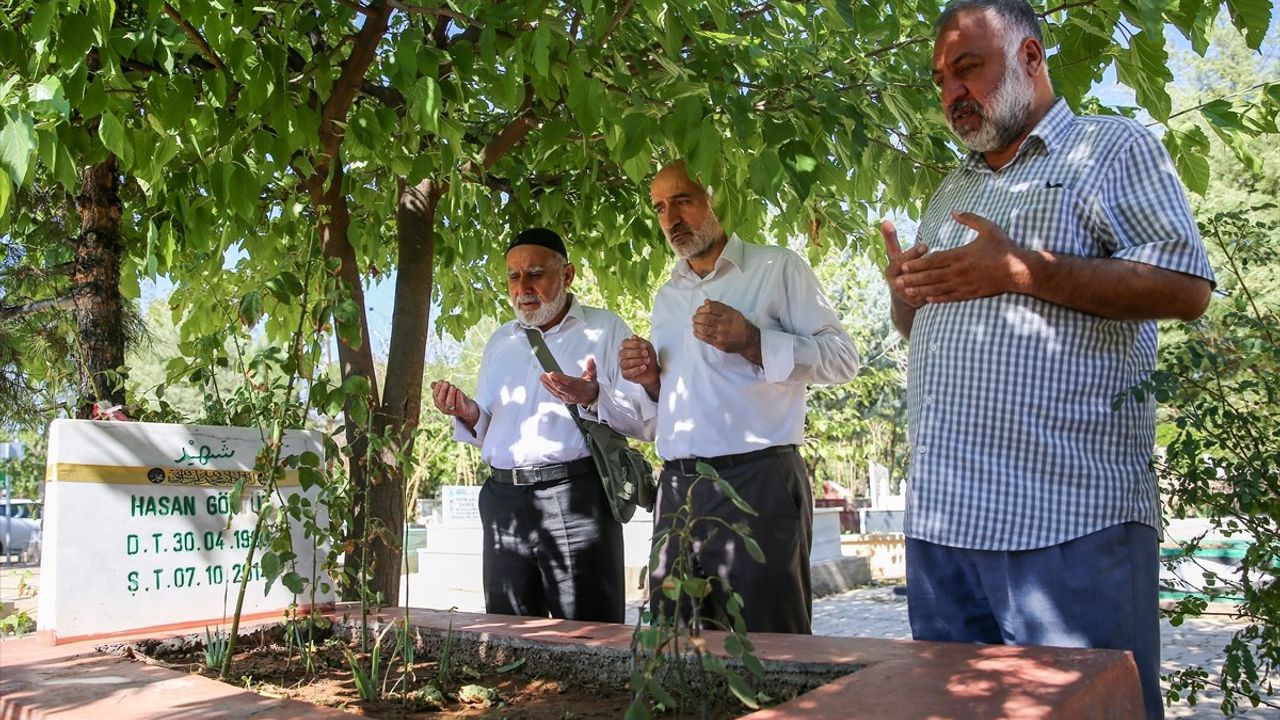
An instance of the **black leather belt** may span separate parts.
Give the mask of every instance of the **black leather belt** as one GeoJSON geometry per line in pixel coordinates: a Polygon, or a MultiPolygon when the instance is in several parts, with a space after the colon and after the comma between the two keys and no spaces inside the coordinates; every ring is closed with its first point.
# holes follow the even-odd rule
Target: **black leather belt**
{"type": "Polygon", "coordinates": [[[507,469],[492,468],[492,478],[496,481],[517,486],[525,486],[558,481],[591,471],[595,472],[595,465],[593,459],[589,456],[565,463],[507,469]]]}
{"type": "Polygon", "coordinates": [[[703,458],[698,457],[669,460],[664,463],[664,469],[685,475],[697,475],[696,465],[699,462],[705,462],[718,471],[744,465],[774,456],[793,453],[797,450],[795,445],[780,445],[743,453],[703,458]]]}

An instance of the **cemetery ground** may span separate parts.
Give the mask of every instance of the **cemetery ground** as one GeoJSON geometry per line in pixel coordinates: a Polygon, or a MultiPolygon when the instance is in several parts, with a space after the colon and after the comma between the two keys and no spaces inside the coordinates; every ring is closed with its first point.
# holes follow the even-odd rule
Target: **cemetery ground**
{"type": "MultiPolygon", "coordinates": [[[[814,606],[814,632],[819,635],[892,639],[909,639],[905,600],[892,585],[879,584],[817,599],[814,606]]],[[[562,708],[566,702],[582,697],[587,702],[574,717],[620,717],[619,707],[625,707],[625,691],[612,698],[587,685],[526,678],[522,668],[511,668],[505,672],[479,677],[460,675],[461,684],[496,688],[501,696],[508,699],[522,698],[527,714],[520,717],[564,717],[562,708]],[[537,715],[539,707],[548,714],[537,715]]],[[[1229,617],[1229,607],[1213,608],[1216,614],[1190,619],[1179,628],[1164,622],[1162,628],[1162,660],[1165,673],[1197,663],[1213,673],[1221,668],[1220,652],[1239,623],[1229,617]]],[[[3,618],[24,612],[34,623],[39,582],[39,566],[5,561],[0,566],[0,601],[5,609],[3,618]]],[[[1214,693],[1208,690],[1196,707],[1180,701],[1167,709],[1167,717],[1180,720],[1222,718],[1214,693]]],[[[347,681],[317,687],[313,699],[331,706],[345,704],[350,711],[364,706],[352,699],[350,672],[346,671],[347,681]],[[345,685],[346,696],[335,693],[345,685]]],[[[274,674],[270,659],[264,657],[249,671],[258,681],[253,689],[280,697],[286,691],[267,680],[274,674]]],[[[454,717],[480,717],[495,712],[482,698],[470,705],[456,707],[454,717]]],[[[459,593],[456,604],[463,610],[478,610],[475,596],[459,593]]],[[[1236,716],[1246,720],[1263,720],[1268,712],[1261,708],[1248,710],[1236,716]]],[[[178,655],[157,659],[171,665],[183,664],[178,655]]],[[[419,676],[432,677],[431,671],[424,667],[419,676]]],[[[339,659],[339,676],[347,665],[339,659]]],[[[202,657],[187,664],[202,666],[202,657]]],[[[406,717],[403,713],[387,717],[406,717]]],[[[0,643],[0,658],[5,648],[0,643]]]]}

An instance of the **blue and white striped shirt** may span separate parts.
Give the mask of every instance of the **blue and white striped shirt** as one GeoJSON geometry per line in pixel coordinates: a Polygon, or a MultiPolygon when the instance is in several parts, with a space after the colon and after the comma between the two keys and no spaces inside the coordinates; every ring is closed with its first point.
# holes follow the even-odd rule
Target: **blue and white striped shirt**
{"type": "MultiPolygon", "coordinates": [[[[1018,293],[924,306],[915,313],[909,349],[908,400],[912,456],[905,529],[908,536],[947,546],[1002,551],[1044,548],[1131,520],[1160,528],[1159,494],[1150,461],[1154,443],[1155,402],[1127,400],[1119,411],[1112,410],[1113,399],[1151,373],[1156,357],[1156,322],[1107,320],[1018,293]]],[[[1213,280],[1213,274],[1171,159],[1159,140],[1133,120],[1117,117],[1077,116],[1059,99],[1021,146],[1013,162],[993,172],[978,153],[971,153],[937,190],[921,224],[919,237],[934,251],[969,243],[977,233],[951,220],[951,210],[974,212],[1003,228],[1021,246],[1076,256],[1125,259],[1213,280]]]]}

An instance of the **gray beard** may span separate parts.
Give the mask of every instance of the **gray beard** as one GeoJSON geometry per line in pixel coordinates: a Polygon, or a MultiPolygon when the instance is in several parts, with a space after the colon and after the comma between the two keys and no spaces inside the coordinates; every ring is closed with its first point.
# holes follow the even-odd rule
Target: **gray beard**
{"type": "Polygon", "coordinates": [[[989,107],[982,107],[971,101],[966,101],[966,105],[978,112],[983,122],[976,131],[964,132],[953,125],[949,114],[948,122],[963,144],[972,151],[981,153],[999,150],[1007,147],[1022,133],[1034,102],[1034,89],[1031,82],[1021,71],[1015,57],[1008,57],[1006,61],[1006,69],[1000,85],[990,102],[989,107]]]}

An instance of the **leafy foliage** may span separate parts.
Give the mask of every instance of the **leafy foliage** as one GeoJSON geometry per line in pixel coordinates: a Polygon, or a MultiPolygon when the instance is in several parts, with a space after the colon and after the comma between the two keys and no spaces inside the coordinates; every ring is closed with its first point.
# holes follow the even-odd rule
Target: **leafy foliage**
{"type": "MultiPolygon", "coordinates": [[[[1247,214],[1235,211],[1212,215],[1204,225],[1205,234],[1223,256],[1220,287],[1229,297],[1181,343],[1163,349],[1160,368],[1138,392],[1151,393],[1174,408],[1170,422],[1174,429],[1161,470],[1173,483],[1170,506],[1175,517],[1208,517],[1214,535],[1247,541],[1237,577],[1210,577],[1206,591],[1209,600],[1224,599],[1240,602],[1234,614],[1248,623],[1223,650],[1226,658],[1221,676],[1213,679],[1202,667],[1187,668],[1171,674],[1171,699],[1184,693],[1192,699],[1209,684],[1221,690],[1223,713],[1232,714],[1244,700],[1280,708],[1275,681],[1280,665],[1280,497],[1280,303],[1257,297],[1246,284],[1246,271],[1261,264],[1275,269],[1278,258],[1268,239],[1278,230],[1276,224],[1251,221],[1247,214]]],[[[1193,596],[1180,601],[1171,615],[1175,624],[1206,611],[1206,599],[1193,596]]],[[[1203,534],[1184,545],[1183,552],[1193,555],[1204,538],[1203,534]]]]}
{"type": "Polygon", "coordinates": [[[745,524],[729,524],[720,518],[696,515],[692,502],[697,484],[710,482],[744,513],[755,516],[755,510],[709,465],[700,462],[684,503],[673,515],[670,526],[653,534],[650,567],[655,567],[664,546],[674,553],[674,562],[659,591],[667,602],[643,610],[632,640],[631,703],[625,716],[630,720],[651,717],[649,705],[652,701],[661,709],[682,712],[696,707],[705,718],[717,693],[713,678],[724,684],[737,701],[755,710],[766,697],[755,691],[741,673],[709,648],[701,632],[706,628],[725,630],[722,652],[755,677],[762,678],[765,670],[754,654],[754,644],[749,640],[742,612],[743,599],[720,577],[707,577],[697,571],[694,552],[695,538],[723,531],[737,534],[753,560],[764,563],[765,557],[745,524]],[[719,621],[702,615],[700,607],[718,583],[725,598],[730,627],[721,627],[719,621]]]}

